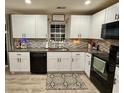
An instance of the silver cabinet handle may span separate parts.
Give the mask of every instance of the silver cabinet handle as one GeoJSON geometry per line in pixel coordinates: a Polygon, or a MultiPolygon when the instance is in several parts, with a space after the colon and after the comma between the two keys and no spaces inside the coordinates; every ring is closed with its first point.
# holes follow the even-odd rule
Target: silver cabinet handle
{"type": "Polygon", "coordinates": [[[46,35],[46,39],[48,37],[47,33],[46,35]]]}
{"type": "Polygon", "coordinates": [[[18,57],[17,60],[18,63],[20,61],[18,57]]]}
{"type": "Polygon", "coordinates": [[[88,61],[89,65],[91,65],[91,63],[92,62],[88,61]]]}
{"type": "Polygon", "coordinates": [[[20,64],[21,62],[21,57],[20,59],[20,64]]]}
{"type": "Polygon", "coordinates": [[[59,58],[58,57],[57,62],[59,62],[59,58]]]}
{"type": "Polygon", "coordinates": [[[73,57],[72,59],[72,63],[74,61],[73,57]]]}
{"type": "Polygon", "coordinates": [[[22,39],[24,36],[24,34],[22,34],[22,39]]]}
{"type": "Polygon", "coordinates": [[[77,54],[75,55],[79,55],[81,54],[77,54]]]}
{"type": "Polygon", "coordinates": [[[16,55],[20,55],[22,54],[18,54],[16,55]]]}
{"type": "Polygon", "coordinates": [[[116,78],[114,78],[114,82],[112,83],[116,84],[116,78]]]}
{"type": "Polygon", "coordinates": [[[80,39],[82,37],[81,33],[80,35],[80,39]]]}
{"type": "Polygon", "coordinates": [[[24,32],[22,35],[23,38],[27,36],[26,35],[24,32]]]}
{"type": "Polygon", "coordinates": [[[115,20],[119,20],[119,14],[115,14],[115,20]]]}
{"type": "Polygon", "coordinates": [[[90,57],[88,54],[87,57],[90,57]]]}
{"type": "Polygon", "coordinates": [[[61,63],[61,59],[60,57],[60,61],[61,63]]]}

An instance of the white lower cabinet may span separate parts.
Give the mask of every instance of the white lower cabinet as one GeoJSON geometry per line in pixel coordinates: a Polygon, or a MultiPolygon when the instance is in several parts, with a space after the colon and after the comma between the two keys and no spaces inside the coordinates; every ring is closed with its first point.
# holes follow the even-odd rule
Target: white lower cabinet
{"type": "Polygon", "coordinates": [[[113,87],[113,93],[119,93],[119,69],[120,68],[116,67],[115,74],[115,79],[113,87]]]}
{"type": "Polygon", "coordinates": [[[57,71],[57,66],[58,68],[57,63],[58,65],[58,59],[53,57],[51,57],[50,58],[49,53],[47,53],[47,71],[57,71]]]}
{"type": "Polygon", "coordinates": [[[10,68],[10,72],[30,72],[30,53],[28,52],[9,52],[9,60],[10,68]]]}
{"type": "Polygon", "coordinates": [[[70,71],[71,69],[71,64],[70,66],[71,62],[71,53],[69,52],[47,52],[47,71],[70,71]]]}
{"type": "Polygon", "coordinates": [[[47,52],[47,71],[84,71],[84,60],[85,62],[84,57],[84,53],[80,52],[47,52]]]}
{"type": "Polygon", "coordinates": [[[86,53],[80,52],[72,52],[72,63],[71,70],[74,71],[84,71],[85,61],[85,59],[84,54],[86,53]]]}
{"type": "Polygon", "coordinates": [[[85,53],[85,72],[88,77],[90,77],[90,71],[91,63],[91,59],[92,55],[88,53],[85,53]]]}

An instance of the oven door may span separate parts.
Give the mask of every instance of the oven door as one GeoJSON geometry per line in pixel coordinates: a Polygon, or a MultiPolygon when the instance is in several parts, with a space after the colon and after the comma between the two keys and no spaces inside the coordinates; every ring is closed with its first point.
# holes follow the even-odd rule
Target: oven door
{"type": "Polygon", "coordinates": [[[94,55],[93,55],[91,64],[91,68],[90,79],[93,84],[97,87],[98,90],[99,88],[100,93],[112,93],[112,86],[111,88],[112,84],[111,86],[110,83],[108,80],[108,75],[109,77],[108,70],[108,66],[109,66],[107,61],[105,61],[94,55]]]}
{"type": "Polygon", "coordinates": [[[94,55],[92,62],[93,60],[92,64],[91,69],[101,76],[103,78],[107,80],[108,75],[107,70],[107,62],[95,56],[94,55]]]}

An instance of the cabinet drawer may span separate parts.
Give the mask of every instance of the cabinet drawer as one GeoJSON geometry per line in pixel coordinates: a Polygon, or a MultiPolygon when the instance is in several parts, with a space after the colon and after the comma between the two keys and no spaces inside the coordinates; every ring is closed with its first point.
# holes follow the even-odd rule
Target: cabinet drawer
{"type": "Polygon", "coordinates": [[[84,53],[80,52],[72,52],[72,56],[75,57],[73,56],[78,57],[79,55],[79,57],[84,55],[84,53]]]}
{"type": "Polygon", "coordinates": [[[9,57],[12,58],[19,58],[17,57],[22,58],[29,58],[30,57],[29,52],[9,52],[9,57]]]}

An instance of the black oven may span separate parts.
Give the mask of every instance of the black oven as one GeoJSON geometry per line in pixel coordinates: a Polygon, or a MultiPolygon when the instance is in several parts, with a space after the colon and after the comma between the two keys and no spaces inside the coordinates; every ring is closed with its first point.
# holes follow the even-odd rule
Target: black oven
{"type": "Polygon", "coordinates": [[[116,67],[119,63],[119,46],[117,45],[111,45],[109,53],[94,53],[92,57],[91,67],[90,78],[93,84],[99,89],[101,93],[112,93],[114,80],[115,70],[116,67]]]}

